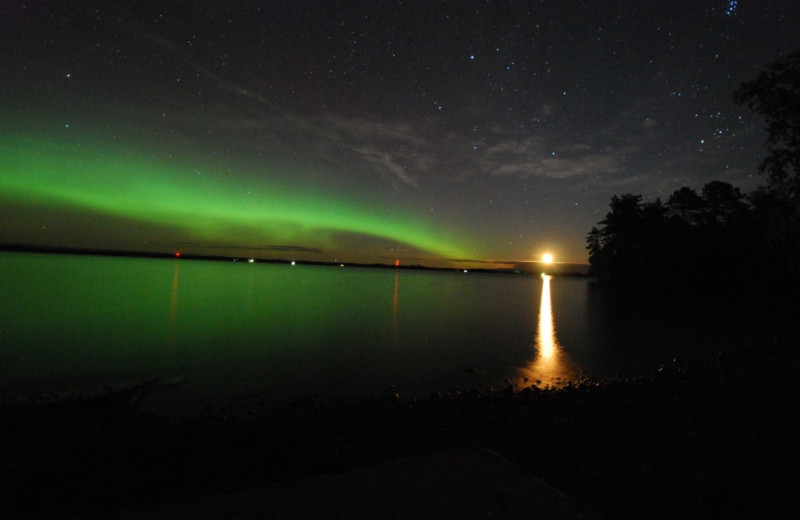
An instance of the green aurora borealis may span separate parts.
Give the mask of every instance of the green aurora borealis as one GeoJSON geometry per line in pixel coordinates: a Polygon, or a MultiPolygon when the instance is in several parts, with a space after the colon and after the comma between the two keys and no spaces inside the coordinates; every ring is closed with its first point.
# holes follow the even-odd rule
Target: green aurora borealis
{"type": "Polygon", "coordinates": [[[230,2],[169,0],[125,2],[0,2],[0,43],[6,71],[0,84],[0,244],[53,248],[231,256],[346,263],[400,263],[442,267],[511,267],[524,269],[550,252],[558,262],[587,268],[586,235],[607,213],[611,196],[632,193],[651,203],[685,186],[696,190],[715,179],[749,190],[756,187],[765,134],[758,116],[732,102],[732,92],[774,59],[796,48],[796,0],[770,0],[764,9],[737,9],[717,0],[655,4],[628,0],[613,3],[566,0],[555,2],[230,2]]]}
{"type": "Polygon", "coordinates": [[[423,221],[327,193],[322,188],[304,187],[302,191],[292,190],[279,183],[264,181],[232,179],[225,173],[204,168],[202,172],[178,161],[167,162],[149,158],[138,151],[83,141],[79,145],[66,139],[5,136],[0,147],[0,199],[27,209],[40,208],[69,212],[87,212],[101,218],[108,217],[179,229],[195,244],[245,249],[278,245],[303,249],[320,249],[336,255],[336,237],[343,234],[360,235],[383,239],[402,248],[446,259],[465,259],[469,256],[464,247],[444,238],[441,231],[432,229],[423,221]]]}

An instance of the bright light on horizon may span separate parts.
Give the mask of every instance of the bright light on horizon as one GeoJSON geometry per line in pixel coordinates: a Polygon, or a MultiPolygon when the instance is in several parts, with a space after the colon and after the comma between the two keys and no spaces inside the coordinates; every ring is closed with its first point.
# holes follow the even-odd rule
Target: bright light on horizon
{"type": "Polygon", "coordinates": [[[549,253],[546,253],[542,255],[542,262],[545,263],[549,264],[553,262],[553,255],[549,253]]]}

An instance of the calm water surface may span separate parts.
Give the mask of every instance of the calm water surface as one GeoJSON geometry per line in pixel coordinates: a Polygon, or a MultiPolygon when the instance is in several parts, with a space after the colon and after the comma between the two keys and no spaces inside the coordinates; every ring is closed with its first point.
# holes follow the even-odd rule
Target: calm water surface
{"type": "Polygon", "coordinates": [[[502,388],[508,384],[557,384],[584,374],[594,377],[650,375],[662,363],[704,341],[700,334],[677,323],[657,323],[616,315],[605,307],[588,280],[446,272],[304,266],[201,261],[0,253],[0,390],[4,396],[30,395],[154,378],[181,382],[161,389],[161,404],[187,406],[250,397],[275,401],[309,393],[330,397],[380,395],[388,389],[403,396],[425,396],[433,390],[502,388]]]}

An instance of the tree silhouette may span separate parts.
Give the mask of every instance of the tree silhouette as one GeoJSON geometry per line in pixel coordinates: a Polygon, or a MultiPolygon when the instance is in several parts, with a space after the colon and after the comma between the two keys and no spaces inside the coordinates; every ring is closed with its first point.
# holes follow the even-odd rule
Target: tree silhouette
{"type": "MultiPolygon", "coordinates": [[[[753,278],[744,274],[759,269],[761,286],[789,286],[800,281],[800,51],[772,64],[754,80],[743,84],[735,93],[734,99],[765,117],[767,125],[767,156],[758,168],[769,176],[767,183],[748,196],[728,182],[712,181],[703,186],[700,194],[690,187],[683,187],[673,192],[664,205],[660,200],[644,204],[640,195],[627,194],[611,197],[609,213],[587,235],[591,275],[639,285],[657,286],[662,291],[704,288],[709,293],[723,294],[753,278]]],[[[756,281],[747,290],[756,290],[756,281]]]]}
{"type": "Polygon", "coordinates": [[[587,236],[587,248],[590,254],[590,273],[599,277],[639,282],[664,277],[695,281],[700,278],[725,278],[751,267],[756,236],[753,232],[753,219],[751,209],[740,189],[722,181],[713,181],[702,187],[702,197],[687,186],[673,192],[665,205],[658,198],[654,202],[642,203],[642,196],[629,194],[611,197],[610,211],[587,236]]]}
{"type": "Polygon", "coordinates": [[[744,218],[748,210],[748,206],[744,201],[744,197],[739,188],[725,182],[719,181],[712,181],[703,187],[702,192],[702,212],[706,225],[722,225],[720,226],[732,225],[744,218]]]}
{"type": "Polygon", "coordinates": [[[621,196],[612,196],[610,205],[611,210],[599,224],[599,228],[593,228],[589,235],[590,262],[593,273],[605,276],[627,276],[638,270],[640,264],[639,249],[639,229],[641,225],[641,195],[625,194],[621,196]]]}
{"type": "Polygon", "coordinates": [[[796,199],[800,190],[800,52],[795,52],[771,64],[753,80],[745,83],[734,93],[734,101],[749,108],[765,118],[768,136],[766,144],[767,155],[760,166],[760,170],[769,174],[770,187],[775,190],[787,190],[789,195],[796,199]]]}
{"type": "Polygon", "coordinates": [[[700,213],[703,203],[702,198],[698,195],[696,191],[688,187],[682,187],[671,195],[668,200],[666,205],[670,216],[677,218],[684,223],[692,225],[698,223],[700,213]]]}
{"type": "Polygon", "coordinates": [[[788,274],[796,278],[800,277],[800,52],[795,52],[771,64],[752,81],[744,83],[734,94],[734,101],[751,109],[765,118],[768,137],[766,142],[767,154],[759,168],[761,172],[768,174],[768,183],[757,190],[750,196],[754,209],[754,218],[762,238],[760,245],[765,264],[773,270],[788,274]]]}

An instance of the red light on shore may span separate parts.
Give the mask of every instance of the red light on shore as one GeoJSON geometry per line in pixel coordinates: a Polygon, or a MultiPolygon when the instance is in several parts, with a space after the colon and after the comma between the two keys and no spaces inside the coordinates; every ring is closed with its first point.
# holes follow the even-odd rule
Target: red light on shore
{"type": "Polygon", "coordinates": [[[178,258],[182,255],[181,254],[180,252],[175,252],[175,257],[178,258]]]}
{"type": "Polygon", "coordinates": [[[400,266],[400,262],[399,259],[396,259],[395,264],[396,267],[399,267],[400,266]]]}

